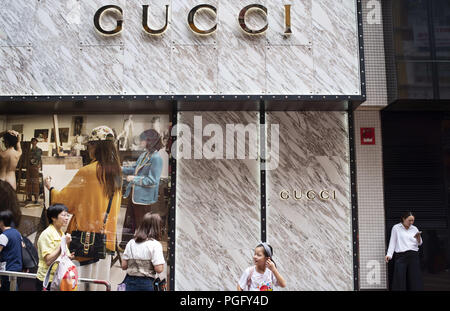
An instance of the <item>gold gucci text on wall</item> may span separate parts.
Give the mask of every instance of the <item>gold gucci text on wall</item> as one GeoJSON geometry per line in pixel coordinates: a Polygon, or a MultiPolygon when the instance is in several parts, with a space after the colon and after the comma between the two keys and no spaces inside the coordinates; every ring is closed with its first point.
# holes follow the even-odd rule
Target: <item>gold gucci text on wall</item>
{"type": "MultiPolygon", "coordinates": [[[[106,5],[97,10],[94,16],[94,27],[99,33],[105,36],[114,36],[120,34],[123,29],[123,12],[122,8],[116,5],[106,5]],[[105,30],[101,23],[102,17],[107,13],[111,13],[117,15],[116,26],[113,30],[105,30]]],[[[258,4],[250,4],[241,9],[238,15],[238,25],[246,34],[253,35],[258,35],[266,32],[269,26],[266,21],[266,25],[259,29],[250,29],[246,23],[246,14],[252,11],[259,11],[263,13],[267,19],[268,10],[265,6],[258,4]]],[[[196,13],[202,10],[206,10],[211,12],[215,15],[217,15],[217,8],[209,4],[200,4],[191,9],[187,16],[187,25],[195,34],[204,35],[212,35],[217,29],[217,23],[209,29],[203,30],[197,27],[195,23],[195,17],[196,13]]],[[[161,35],[169,28],[169,5],[165,5],[166,10],[165,17],[165,22],[164,26],[158,29],[153,29],[148,26],[149,5],[142,5],[142,23],[143,31],[150,35],[161,35]]],[[[285,28],[284,35],[289,35],[292,33],[291,26],[291,5],[284,5],[284,13],[285,28]]]]}
{"type": "Polygon", "coordinates": [[[291,199],[295,200],[299,200],[303,199],[312,200],[318,199],[323,200],[336,200],[336,191],[323,190],[319,191],[309,190],[305,191],[301,190],[295,190],[291,191],[287,190],[282,190],[280,193],[280,198],[283,200],[287,200],[291,199]]]}

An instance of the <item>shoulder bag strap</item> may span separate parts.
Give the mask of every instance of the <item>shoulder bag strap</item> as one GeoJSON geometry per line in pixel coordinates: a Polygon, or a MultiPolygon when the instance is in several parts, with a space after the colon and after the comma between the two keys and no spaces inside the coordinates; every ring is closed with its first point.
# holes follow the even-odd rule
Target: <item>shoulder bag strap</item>
{"type": "Polygon", "coordinates": [[[106,225],[106,224],[108,216],[110,212],[111,206],[112,205],[113,195],[109,200],[108,206],[106,212],[103,223],[103,231],[102,229],[103,233],[106,225]]]}
{"type": "Polygon", "coordinates": [[[250,272],[247,280],[247,289],[249,292],[251,285],[251,280],[253,273],[255,269],[255,267],[252,268],[250,272]]]}

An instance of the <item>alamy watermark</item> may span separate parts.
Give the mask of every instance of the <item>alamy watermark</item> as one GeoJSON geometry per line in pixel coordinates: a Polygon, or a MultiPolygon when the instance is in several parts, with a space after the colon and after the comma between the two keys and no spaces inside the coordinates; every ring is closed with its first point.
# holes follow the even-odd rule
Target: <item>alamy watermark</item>
{"type": "Polygon", "coordinates": [[[372,25],[380,25],[382,21],[382,11],[381,2],[378,0],[371,0],[367,2],[367,7],[366,7],[368,11],[366,17],[367,24],[372,25]]]}
{"type": "Polygon", "coordinates": [[[171,152],[175,159],[195,159],[220,160],[245,159],[262,160],[261,169],[270,170],[277,169],[279,162],[279,124],[272,124],[268,125],[251,123],[247,124],[226,124],[224,129],[223,125],[211,123],[204,126],[202,116],[194,116],[193,132],[189,125],[181,123],[176,124],[171,131],[171,135],[178,138],[171,147],[171,152]]]}

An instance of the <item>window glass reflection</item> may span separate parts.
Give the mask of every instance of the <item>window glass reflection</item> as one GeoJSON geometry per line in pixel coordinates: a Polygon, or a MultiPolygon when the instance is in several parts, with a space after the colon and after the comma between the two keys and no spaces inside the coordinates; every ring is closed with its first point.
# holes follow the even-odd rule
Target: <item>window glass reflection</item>
{"type": "MultiPolygon", "coordinates": [[[[106,210],[107,204],[94,196],[95,180],[89,180],[89,172],[85,169],[98,161],[95,152],[102,141],[105,131],[99,130],[94,135],[92,130],[102,126],[113,133],[112,147],[115,151],[109,154],[117,154],[120,167],[119,195],[114,195],[113,206],[117,206],[116,210],[110,212],[105,229],[107,238],[106,245],[108,254],[105,261],[81,266],[79,272],[83,278],[106,280],[110,282],[114,291],[123,280],[128,270],[123,269],[121,263],[126,258],[133,263],[124,253],[128,243],[133,238],[146,213],[157,213],[161,218],[161,235],[158,242],[162,245],[162,253],[158,260],[160,264],[164,261],[164,269],[160,274],[156,268],[144,274],[148,276],[156,273],[162,279],[169,279],[167,266],[170,265],[168,249],[170,183],[169,164],[171,143],[169,133],[170,124],[169,115],[163,114],[146,115],[22,115],[0,116],[0,136],[12,129],[19,133],[22,154],[16,168],[11,168],[16,177],[18,204],[22,212],[19,231],[37,246],[40,234],[49,226],[45,211],[51,204],[59,203],[64,204],[69,208],[70,219],[68,224],[63,227],[63,232],[70,231],[78,215],[77,225],[81,231],[99,227],[103,221],[103,216],[95,220],[95,203],[101,201],[104,206],[99,207],[101,213],[106,210]],[[51,198],[45,180],[48,175],[52,177],[51,184],[55,198],[51,198]],[[93,144],[93,137],[99,138],[93,144]],[[54,202],[56,197],[60,202],[54,202]]],[[[105,290],[105,286],[80,284],[78,290],[105,290]]],[[[148,258],[138,258],[144,260],[148,258]]]]}
{"type": "Polygon", "coordinates": [[[438,63],[438,71],[439,83],[440,99],[450,99],[450,62],[441,62],[443,63],[438,63]]]}
{"type": "Polygon", "coordinates": [[[436,48],[436,55],[437,59],[450,59],[450,1],[446,0],[432,0],[433,12],[433,23],[435,36],[436,48]]]}
{"type": "Polygon", "coordinates": [[[425,0],[395,0],[393,3],[393,10],[394,14],[393,18],[396,58],[400,60],[405,59],[430,59],[429,37],[428,24],[427,4],[425,0]]]}
{"type": "Polygon", "coordinates": [[[399,98],[404,99],[404,98],[419,99],[433,99],[432,71],[432,67],[431,63],[413,62],[397,62],[397,71],[399,95],[399,98]]]}

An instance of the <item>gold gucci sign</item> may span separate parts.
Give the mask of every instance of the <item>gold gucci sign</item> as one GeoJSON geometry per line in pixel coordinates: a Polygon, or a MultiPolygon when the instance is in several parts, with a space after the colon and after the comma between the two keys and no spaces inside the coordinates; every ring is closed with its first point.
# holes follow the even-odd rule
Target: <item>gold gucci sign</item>
{"type": "MultiPolygon", "coordinates": [[[[116,5],[106,5],[97,10],[94,16],[94,26],[99,33],[106,36],[114,36],[120,34],[123,29],[123,12],[122,8],[116,5]],[[106,30],[102,27],[101,22],[102,16],[108,12],[109,12],[117,15],[116,28],[112,30],[106,30]]],[[[260,29],[252,29],[247,26],[246,21],[246,14],[251,11],[257,10],[262,12],[267,20],[267,9],[265,6],[258,4],[250,4],[241,9],[238,15],[238,23],[241,29],[246,33],[252,35],[256,35],[264,33],[268,28],[268,23],[260,29]]],[[[217,8],[208,4],[200,4],[191,9],[187,17],[187,26],[195,33],[201,35],[209,35],[213,33],[217,30],[217,23],[211,29],[201,29],[197,27],[194,21],[196,13],[202,10],[206,10],[211,12],[215,15],[217,15],[217,8]]],[[[169,5],[165,5],[166,10],[165,19],[165,25],[159,29],[151,29],[148,25],[148,13],[149,5],[142,5],[142,25],[145,32],[150,35],[160,35],[167,30],[169,23],[169,5]]],[[[292,33],[291,26],[291,17],[290,13],[291,5],[284,5],[285,17],[285,28],[284,35],[288,35],[292,33]]]]}
{"type": "Polygon", "coordinates": [[[318,192],[313,190],[309,190],[305,191],[301,190],[294,190],[291,192],[288,190],[282,190],[280,193],[280,198],[283,200],[288,200],[291,198],[295,200],[300,200],[303,198],[310,200],[318,199],[323,200],[336,200],[336,191],[323,190],[318,192]]]}

